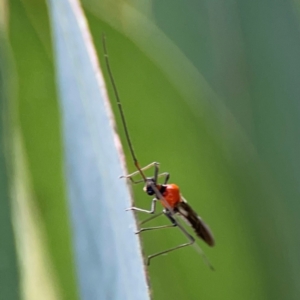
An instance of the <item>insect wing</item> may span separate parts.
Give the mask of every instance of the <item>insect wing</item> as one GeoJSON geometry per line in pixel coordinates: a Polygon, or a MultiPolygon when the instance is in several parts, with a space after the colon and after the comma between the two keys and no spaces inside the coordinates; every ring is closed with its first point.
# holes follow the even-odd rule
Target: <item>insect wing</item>
{"type": "Polygon", "coordinates": [[[214,246],[215,242],[214,238],[210,229],[190,206],[183,197],[182,202],[178,203],[176,207],[178,212],[187,222],[194,230],[198,237],[205,241],[209,246],[214,246]]]}

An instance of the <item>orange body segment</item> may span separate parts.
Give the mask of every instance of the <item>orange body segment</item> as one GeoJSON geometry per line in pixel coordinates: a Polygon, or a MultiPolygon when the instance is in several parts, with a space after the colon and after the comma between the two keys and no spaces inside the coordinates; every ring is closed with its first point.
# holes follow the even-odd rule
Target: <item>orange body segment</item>
{"type": "MultiPolygon", "coordinates": [[[[162,195],[171,207],[174,208],[180,201],[181,203],[181,199],[179,187],[175,184],[168,184],[167,183],[166,188],[162,195]]],[[[164,207],[167,208],[165,204],[162,202],[161,202],[164,207]]]]}

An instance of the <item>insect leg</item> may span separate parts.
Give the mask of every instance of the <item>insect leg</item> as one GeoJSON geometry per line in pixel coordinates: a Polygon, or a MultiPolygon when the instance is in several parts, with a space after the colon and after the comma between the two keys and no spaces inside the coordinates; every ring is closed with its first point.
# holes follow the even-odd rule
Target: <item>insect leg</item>
{"type": "MultiPolygon", "coordinates": [[[[158,162],[154,162],[150,164],[142,168],[141,167],[141,171],[144,171],[152,167],[153,166],[155,166],[155,168],[158,168],[159,164],[158,162]]],[[[140,171],[136,171],[132,173],[127,175],[120,176],[120,178],[127,178],[129,179],[134,176],[140,174],[140,171]]],[[[143,179],[141,182],[144,181],[143,179]]]]}
{"type": "Polygon", "coordinates": [[[170,177],[170,174],[166,172],[160,174],[159,173],[158,178],[164,176],[165,176],[164,184],[168,184],[167,183],[170,177]]]}
{"type": "MultiPolygon", "coordinates": [[[[138,231],[135,233],[137,234],[141,233],[140,232],[152,230],[159,229],[168,228],[172,228],[177,226],[176,222],[173,222],[171,219],[172,224],[159,226],[152,227],[142,228],[138,231]]],[[[163,213],[165,213],[164,210],[163,212],[154,216],[143,221],[142,224],[143,224],[159,216],[163,213]]]]}
{"type": "MultiPolygon", "coordinates": [[[[152,255],[148,256],[147,263],[147,265],[150,265],[150,260],[154,258],[155,257],[171,252],[181,248],[186,247],[192,245],[195,241],[195,240],[187,231],[183,230],[183,232],[186,236],[188,238],[189,242],[185,243],[169,249],[156,253],[152,255]]],[[[166,212],[165,214],[170,220],[173,224],[176,224],[173,226],[178,226],[178,225],[177,221],[173,218],[170,212],[166,212]]]]}
{"type": "MultiPolygon", "coordinates": [[[[137,184],[145,182],[144,179],[143,179],[136,181],[131,178],[133,177],[129,177],[127,178],[131,180],[130,181],[134,184],[137,184]]],[[[121,177],[119,178],[124,178],[122,177],[121,177]]]]}
{"type": "MultiPolygon", "coordinates": [[[[170,174],[166,172],[159,174],[158,173],[158,166],[155,166],[155,170],[154,179],[156,183],[158,181],[156,180],[160,177],[166,176],[165,177],[164,184],[168,184],[167,183],[170,177],[170,174]]],[[[127,177],[127,175],[126,178],[130,179],[133,184],[136,184],[144,182],[144,179],[143,179],[136,181],[131,177],[127,177]]],[[[126,176],[121,176],[120,178],[124,178],[126,176]]]]}
{"type": "MultiPolygon", "coordinates": [[[[198,244],[195,243],[194,245],[196,250],[197,250],[197,251],[202,257],[204,261],[211,270],[213,271],[215,270],[214,268],[207,257],[206,256],[205,254],[198,244]]],[[[179,223],[177,221],[177,225],[178,227],[187,238],[191,237],[184,227],[179,223]]]]}
{"type": "Polygon", "coordinates": [[[165,213],[163,211],[146,219],[140,222],[139,221],[139,225],[145,224],[146,223],[157,217],[161,216],[161,215],[165,213]]]}
{"type": "Polygon", "coordinates": [[[170,174],[166,172],[159,174],[159,163],[155,162],[151,164],[142,169],[143,170],[147,169],[154,165],[155,170],[154,171],[154,182],[157,183],[157,179],[160,177],[165,176],[165,180],[164,183],[165,185],[168,181],[170,176],[170,174]]]}
{"type": "Polygon", "coordinates": [[[159,170],[159,164],[155,163],[157,164],[154,164],[154,181],[156,185],[157,181],[159,170]]]}
{"type": "Polygon", "coordinates": [[[175,224],[171,224],[169,225],[165,225],[152,227],[142,228],[136,232],[134,233],[138,234],[144,231],[154,230],[157,229],[172,228],[178,226],[175,224]]]}
{"type": "Polygon", "coordinates": [[[155,211],[156,207],[156,203],[157,199],[155,198],[153,198],[151,205],[151,209],[149,210],[147,210],[135,207],[130,207],[126,209],[126,211],[133,210],[146,213],[151,214],[153,214],[155,211]]]}

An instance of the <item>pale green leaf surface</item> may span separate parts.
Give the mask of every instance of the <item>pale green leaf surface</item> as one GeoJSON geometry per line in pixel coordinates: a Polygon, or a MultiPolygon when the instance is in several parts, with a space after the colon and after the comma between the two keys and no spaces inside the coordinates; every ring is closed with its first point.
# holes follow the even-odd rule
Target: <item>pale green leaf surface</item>
{"type": "Polygon", "coordinates": [[[130,196],[126,182],[117,178],[125,172],[115,145],[119,145],[113,129],[113,123],[109,114],[103,79],[97,68],[97,61],[87,29],[86,22],[76,1],[54,1],[49,1],[50,15],[53,31],[53,39],[57,64],[57,72],[64,125],[65,148],[66,154],[66,169],[72,219],[77,266],[81,297],[83,299],[149,299],[148,291],[140,249],[139,239],[133,234],[135,227],[135,220],[131,213],[125,213],[125,209],[130,205],[130,196]]]}

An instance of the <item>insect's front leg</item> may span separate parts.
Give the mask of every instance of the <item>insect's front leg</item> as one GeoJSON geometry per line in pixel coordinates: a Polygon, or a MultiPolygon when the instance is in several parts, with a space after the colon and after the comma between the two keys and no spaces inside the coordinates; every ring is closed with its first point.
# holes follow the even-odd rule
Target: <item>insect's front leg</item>
{"type": "MultiPolygon", "coordinates": [[[[125,178],[130,179],[132,183],[136,184],[139,183],[144,182],[144,179],[136,181],[131,177],[133,177],[141,173],[139,171],[136,171],[132,173],[127,175],[120,176],[120,178],[125,178]]],[[[154,162],[150,164],[142,168],[141,167],[141,171],[145,171],[146,170],[154,166],[155,170],[155,178],[157,178],[158,171],[159,167],[159,163],[158,162],[154,162]]]]}
{"type": "Polygon", "coordinates": [[[159,199],[154,198],[153,200],[152,198],[151,209],[149,210],[147,210],[136,207],[131,207],[126,209],[126,211],[132,210],[146,213],[151,214],[153,214],[155,212],[156,206],[156,201],[159,199]]]}
{"type": "Polygon", "coordinates": [[[157,176],[158,178],[161,177],[165,176],[164,184],[168,184],[167,183],[170,177],[170,174],[167,172],[163,172],[165,173],[162,173],[157,176]]]}
{"type": "Polygon", "coordinates": [[[159,174],[159,163],[155,162],[156,163],[152,163],[151,166],[154,165],[154,181],[156,185],[157,182],[159,177],[161,177],[165,176],[164,184],[168,184],[167,183],[170,177],[170,174],[167,172],[166,172],[159,174]]]}

